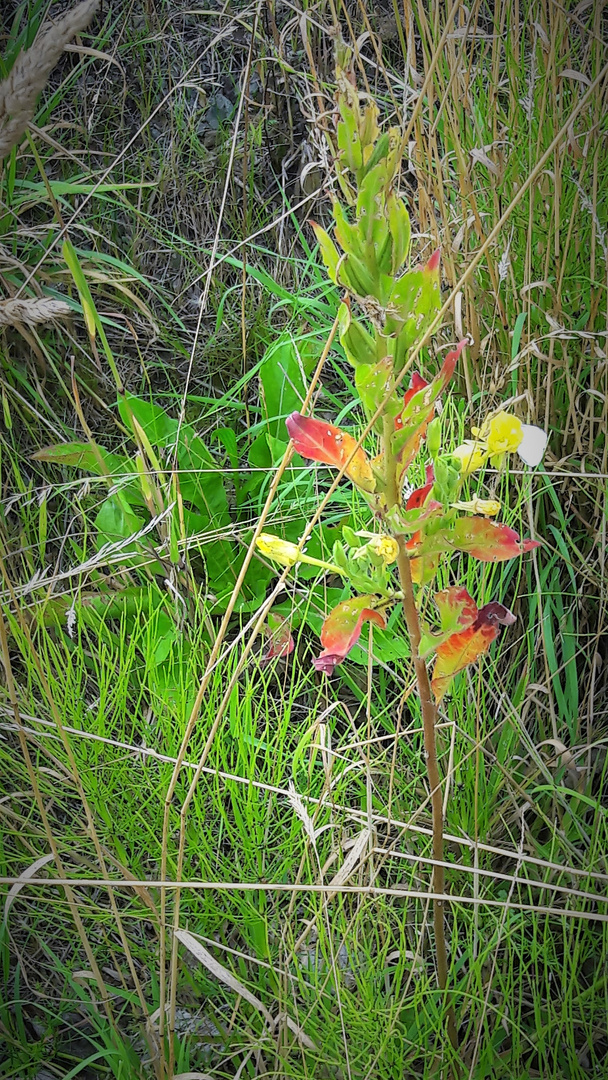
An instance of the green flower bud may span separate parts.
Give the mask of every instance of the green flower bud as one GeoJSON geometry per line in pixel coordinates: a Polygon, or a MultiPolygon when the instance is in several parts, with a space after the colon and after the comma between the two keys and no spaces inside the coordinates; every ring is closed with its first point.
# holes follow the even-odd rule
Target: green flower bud
{"type": "Polygon", "coordinates": [[[440,451],[441,445],[441,418],[435,417],[428,425],[426,436],[426,442],[429,453],[433,459],[436,459],[440,451]]]}

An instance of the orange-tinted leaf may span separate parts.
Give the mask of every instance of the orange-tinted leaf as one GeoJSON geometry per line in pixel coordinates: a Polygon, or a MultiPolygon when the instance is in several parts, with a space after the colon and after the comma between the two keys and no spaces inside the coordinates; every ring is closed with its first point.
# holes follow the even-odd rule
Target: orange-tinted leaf
{"type": "Polygon", "coordinates": [[[295,411],[286,420],[287,429],[296,450],[303,456],[342,469],[354,450],[355,454],[344,472],[356,486],[367,492],[375,491],[376,482],[370,463],[363,449],[356,447],[356,441],[352,436],[331,424],[302,415],[295,411]]]}
{"type": "Polygon", "coordinates": [[[342,662],[350,650],[357,642],[364,622],[369,620],[383,629],[386,624],[384,616],[371,606],[377,599],[372,595],[365,595],[344,601],[336,606],[325,620],[321,633],[321,643],[324,647],[323,652],[313,662],[315,668],[328,674],[332,674],[336,665],[342,662]]]}
{"type": "Polygon", "coordinates": [[[478,613],[477,605],[464,587],[458,586],[453,586],[435,594],[434,600],[439,612],[442,633],[459,632],[471,626],[476,620],[478,613]]]}
{"type": "Polygon", "coordinates": [[[538,541],[528,540],[521,542],[518,534],[511,528],[503,524],[497,524],[483,517],[464,517],[455,522],[451,544],[457,549],[465,551],[477,559],[487,562],[498,562],[510,559],[540,546],[538,541]]]}
{"type": "Polygon", "coordinates": [[[509,625],[515,622],[515,616],[500,603],[492,602],[480,609],[473,624],[463,631],[452,635],[437,648],[431,685],[437,703],[442,699],[455,675],[486,652],[499,633],[500,625],[509,625]]]}
{"type": "Polygon", "coordinates": [[[290,622],[276,613],[270,612],[267,618],[267,622],[263,629],[265,634],[269,639],[268,647],[261,659],[263,665],[276,658],[288,656],[296,648],[291,632],[290,622]]]}

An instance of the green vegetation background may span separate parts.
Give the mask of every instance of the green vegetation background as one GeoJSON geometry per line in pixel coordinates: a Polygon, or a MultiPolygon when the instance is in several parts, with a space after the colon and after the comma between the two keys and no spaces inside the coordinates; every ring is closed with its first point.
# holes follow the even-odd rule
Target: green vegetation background
{"type": "MultiPolygon", "coordinates": [[[[0,874],[5,878],[1,1075],[8,1077],[151,1077],[161,1074],[160,1008],[175,1029],[173,1075],[387,1078],[435,1076],[577,1078],[607,1075],[606,749],[607,203],[606,12],[601,4],[527,0],[461,6],[339,3],[126,4],[109,1],[53,71],[31,127],[0,172],[0,285],[2,297],[64,299],[74,314],[51,325],[0,325],[2,403],[0,523],[5,676],[0,693],[0,874]],[[339,297],[322,270],[307,220],[330,221],[324,126],[332,121],[333,25],[358,49],[359,76],[390,122],[406,126],[420,97],[402,175],[420,259],[441,244],[445,296],[512,202],[506,223],[462,292],[437,345],[473,336],[444,416],[459,434],[501,403],[549,431],[549,452],[539,470],[484,475],[485,492],[501,500],[514,527],[543,539],[544,547],[520,565],[474,569],[473,592],[507,601],[519,618],[479,670],[462,674],[442,708],[452,985],[461,1042],[460,1065],[450,1065],[429,943],[429,816],[418,707],[400,614],[355,650],[330,682],[310,668],[323,615],[342,595],[339,581],[302,565],[274,606],[292,619],[297,648],[288,660],[261,665],[262,637],[241,657],[276,573],[256,556],[246,577],[204,695],[169,811],[165,802],[200,681],[287,439],[283,418],[300,405],[336,314],[339,297]],[[145,883],[177,876],[180,826],[184,837],[183,879],[210,886],[165,891],[145,883]],[[163,919],[169,960],[173,922],[192,937],[174,939],[173,989],[159,963],[163,919]],[[517,190],[554,141],[554,150],[522,200],[517,190]],[[59,887],[58,858],[69,881],[91,879],[99,885],[59,887]]],[[[328,472],[296,457],[277,487],[266,522],[269,530],[296,541],[328,483],[328,472]]],[[[314,413],[357,429],[348,364],[334,343],[323,370],[314,413]]],[[[3,76],[49,14],[46,2],[3,4],[3,76]]],[[[362,508],[345,485],[332,500],[308,554],[329,554],[340,523],[358,526],[362,508]]],[[[425,354],[425,374],[437,370],[433,349],[425,354]]]]}

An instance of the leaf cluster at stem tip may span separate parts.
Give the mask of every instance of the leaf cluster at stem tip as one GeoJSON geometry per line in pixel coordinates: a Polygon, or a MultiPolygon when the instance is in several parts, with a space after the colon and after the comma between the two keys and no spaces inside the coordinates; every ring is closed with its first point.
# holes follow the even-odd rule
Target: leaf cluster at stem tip
{"type": "MultiPolygon", "coordinates": [[[[337,605],[325,620],[320,636],[324,649],[314,666],[330,675],[357,641],[366,620],[382,628],[386,621],[382,609],[402,595],[392,570],[400,546],[409,564],[410,579],[418,589],[432,585],[442,560],[457,551],[488,563],[514,558],[539,545],[534,539],[522,541],[511,527],[489,520],[501,510],[496,500],[463,497],[463,486],[488,461],[498,469],[514,451],[529,465],[539,464],[547,441],[544,432],[523,423],[515,416],[502,411],[472,430],[473,438],[460,446],[445,447],[437,403],[451,381],[466,339],[449,350],[438,373],[429,382],[414,370],[404,393],[397,388],[397,379],[440,308],[440,251],[435,251],[425,264],[410,266],[410,217],[397,188],[403,149],[399,130],[380,131],[377,105],[368,99],[363,106],[356,87],[349,52],[342,44],[337,49],[337,119],[334,148],[336,177],[343,200],[333,197],[333,235],[315,222],[311,222],[329,278],[346,293],[339,310],[339,338],[347,360],[354,370],[355,388],[378,445],[371,458],[353,435],[326,421],[294,413],[285,421],[294,449],[307,459],[335,467],[359,491],[380,531],[368,533],[366,543],[347,526],[334,546],[331,562],[319,565],[340,574],[358,595],[337,605]],[[425,449],[425,483],[405,495],[408,470],[425,449]]],[[[456,586],[434,594],[440,626],[422,625],[422,654],[435,657],[432,687],[438,702],[456,673],[487,650],[502,626],[514,622],[514,616],[496,600],[479,609],[463,587],[456,586]]],[[[289,566],[307,559],[299,550],[290,563],[275,551],[275,560],[289,566]]],[[[267,541],[259,540],[258,545],[273,558],[267,541]]]]}

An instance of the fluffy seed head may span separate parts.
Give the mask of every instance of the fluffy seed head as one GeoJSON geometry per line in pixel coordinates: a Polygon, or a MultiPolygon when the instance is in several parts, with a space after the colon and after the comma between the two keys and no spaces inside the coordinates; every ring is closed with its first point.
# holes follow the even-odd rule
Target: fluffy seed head
{"type": "Polygon", "coordinates": [[[0,160],[5,157],[20,140],[35,113],[36,101],[65,47],[74,37],[85,29],[99,6],[99,0],[84,0],[40,34],[28,50],[19,54],[8,75],[0,85],[0,160]]]}

